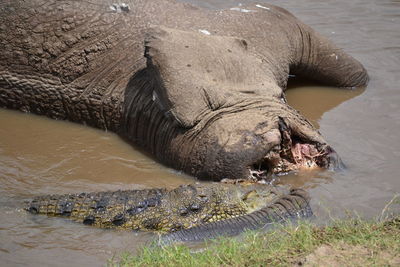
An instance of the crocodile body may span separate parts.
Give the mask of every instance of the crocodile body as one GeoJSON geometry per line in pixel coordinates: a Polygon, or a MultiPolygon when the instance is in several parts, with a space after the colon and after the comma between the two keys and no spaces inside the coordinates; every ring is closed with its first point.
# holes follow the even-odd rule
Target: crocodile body
{"type": "Polygon", "coordinates": [[[296,190],[289,192],[281,188],[258,184],[238,185],[218,183],[220,184],[200,184],[184,185],[172,190],[162,189],[151,189],[88,193],[40,196],[31,201],[27,209],[32,213],[39,214],[45,214],[49,216],[63,216],[85,224],[105,228],[129,229],[165,233],[170,233],[168,238],[174,240],[200,240],[224,234],[236,234],[246,229],[254,229],[263,227],[267,223],[275,221],[280,222],[288,218],[304,216],[311,214],[308,202],[308,194],[302,190],[296,190]],[[201,231],[205,225],[212,226],[213,231],[206,236],[198,233],[193,236],[190,231],[201,231]],[[230,233],[219,227],[220,223],[231,224],[230,233]],[[240,221],[246,224],[239,227],[233,227],[240,221]]]}

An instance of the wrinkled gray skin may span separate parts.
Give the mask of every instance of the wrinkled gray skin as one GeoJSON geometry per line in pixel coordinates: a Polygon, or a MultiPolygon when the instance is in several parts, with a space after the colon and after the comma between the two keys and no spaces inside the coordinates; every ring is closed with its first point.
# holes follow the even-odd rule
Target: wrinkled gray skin
{"type": "Polygon", "coordinates": [[[48,116],[55,119],[68,120],[116,132],[129,141],[151,153],[161,162],[199,178],[218,180],[225,178],[264,178],[268,175],[298,168],[299,162],[312,162],[320,167],[327,168],[337,165],[338,158],[333,150],[307,120],[286,104],[284,92],[289,73],[305,77],[326,84],[341,87],[365,86],[368,81],[368,75],[360,63],[305,25],[284,9],[263,3],[264,9],[253,4],[243,8],[252,11],[247,13],[234,10],[211,11],[168,0],[127,1],[130,11],[112,6],[112,1],[100,0],[93,1],[15,0],[0,3],[0,106],[48,116]]]}

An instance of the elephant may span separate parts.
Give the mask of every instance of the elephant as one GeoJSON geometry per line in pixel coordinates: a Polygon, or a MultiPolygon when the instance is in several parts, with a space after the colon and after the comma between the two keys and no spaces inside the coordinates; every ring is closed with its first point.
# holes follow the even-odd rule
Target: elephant
{"type": "Polygon", "coordinates": [[[114,132],[166,165],[201,179],[219,181],[225,178],[238,179],[264,180],[275,174],[281,174],[306,168],[339,168],[341,163],[339,156],[307,119],[287,104],[285,92],[289,75],[296,75],[328,85],[349,88],[366,86],[369,80],[367,72],[359,62],[299,20],[285,9],[270,4],[253,4],[227,10],[207,10],[171,0],[131,0],[119,5],[107,0],[87,1],[62,0],[17,0],[0,3],[0,107],[14,109],[47,116],[54,119],[76,122],[114,132]]]}

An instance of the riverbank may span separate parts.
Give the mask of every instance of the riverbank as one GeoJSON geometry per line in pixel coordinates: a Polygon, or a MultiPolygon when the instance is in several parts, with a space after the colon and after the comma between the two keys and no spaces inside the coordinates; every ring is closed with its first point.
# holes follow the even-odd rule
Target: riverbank
{"type": "Polygon", "coordinates": [[[185,246],[181,245],[151,248],[146,246],[135,256],[125,253],[109,261],[108,266],[245,266],[400,266],[400,215],[389,220],[382,222],[367,221],[359,219],[352,219],[336,221],[329,226],[319,227],[305,223],[295,226],[282,227],[272,232],[266,233],[248,233],[240,238],[226,238],[215,241],[209,242],[204,250],[194,252],[185,246]]]}

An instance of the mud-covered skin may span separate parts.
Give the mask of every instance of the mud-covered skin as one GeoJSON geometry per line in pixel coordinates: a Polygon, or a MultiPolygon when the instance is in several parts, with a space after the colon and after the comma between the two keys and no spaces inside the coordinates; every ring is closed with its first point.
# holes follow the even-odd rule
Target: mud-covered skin
{"type": "MultiPolygon", "coordinates": [[[[253,218],[242,229],[259,228],[263,225],[254,226],[254,219],[262,220],[269,220],[278,222],[290,216],[303,215],[302,211],[308,207],[308,195],[304,192],[303,198],[295,198],[293,191],[290,193],[282,188],[278,188],[267,185],[254,184],[242,185],[220,184],[202,184],[184,185],[172,190],[160,189],[152,189],[106,192],[40,196],[34,199],[29,205],[27,210],[36,214],[45,214],[49,216],[62,216],[89,225],[105,228],[129,229],[167,233],[192,228],[236,218],[253,218]]],[[[213,231],[217,234],[220,230],[217,223],[213,231]]],[[[241,229],[231,229],[231,231],[237,231],[241,229]]]]}
{"type": "Polygon", "coordinates": [[[69,120],[116,132],[129,141],[152,153],[158,160],[170,166],[202,179],[220,180],[224,178],[241,179],[263,179],[273,173],[283,173],[309,166],[328,168],[338,165],[338,157],[317,130],[298,112],[287,105],[284,92],[289,73],[309,78],[329,85],[341,87],[365,86],[368,81],[367,72],[360,63],[282,8],[266,4],[261,8],[253,4],[242,7],[252,12],[245,13],[234,10],[211,11],[169,0],[138,0],[126,1],[130,8],[116,10],[111,0],[81,1],[32,0],[28,1],[15,0],[0,2],[0,106],[48,116],[55,119],[69,120]]]}

